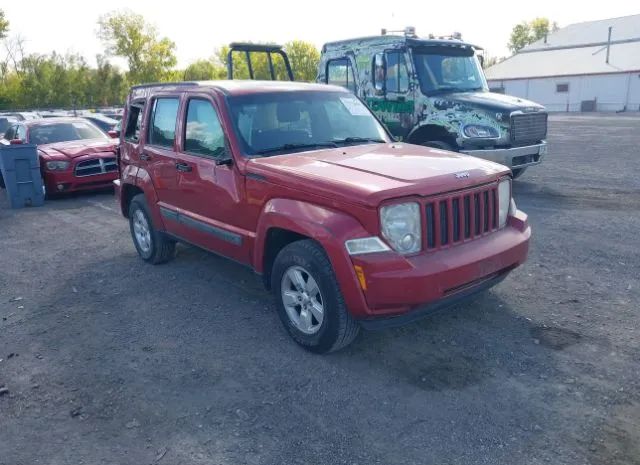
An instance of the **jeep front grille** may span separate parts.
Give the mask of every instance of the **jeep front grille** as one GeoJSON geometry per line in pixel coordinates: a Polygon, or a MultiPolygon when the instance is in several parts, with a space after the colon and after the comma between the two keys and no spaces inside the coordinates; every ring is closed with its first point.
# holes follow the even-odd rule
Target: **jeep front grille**
{"type": "Polygon", "coordinates": [[[536,143],[546,138],[547,132],[547,113],[541,112],[534,113],[516,114],[511,116],[511,139],[512,143],[520,145],[527,143],[536,143]]]}
{"type": "Polygon", "coordinates": [[[103,174],[117,171],[117,165],[115,157],[111,157],[107,158],[99,158],[82,161],[77,164],[75,168],[75,177],[83,177],[103,174]]]}
{"type": "Polygon", "coordinates": [[[426,203],[426,250],[431,250],[471,240],[485,235],[498,229],[498,200],[497,185],[492,184],[433,199],[426,203]]]}

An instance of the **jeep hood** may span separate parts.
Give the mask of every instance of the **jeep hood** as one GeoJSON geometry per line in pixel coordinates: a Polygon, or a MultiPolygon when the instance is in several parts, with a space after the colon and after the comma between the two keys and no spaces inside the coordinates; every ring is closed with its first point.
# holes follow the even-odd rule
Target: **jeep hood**
{"type": "Polygon", "coordinates": [[[79,140],[56,143],[40,145],[37,147],[45,156],[49,156],[53,158],[59,159],[63,158],[72,159],[82,156],[98,153],[112,152],[116,149],[114,143],[103,139],[86,139],[84,140],[79,140]]]}
{"type": "Polygon", "coordinates": [[[463,110],[478,109],[493,113],[500,112],[507,114],[514,111],[520,110],[528,112],[545,110],[543,106],[531,101],[517,97],[497,93],[487,92],[455,92],[434,97],[436,109],[447,109],[449,108],[463,110]],[[462,106],[466,108],[455,108],[462,106]]]}
{"type": "Polygon", "coordinates": [[[382,201],[391,198],[414,195],[424,196],[457,190],[493,181],[509,173],[509,169],[502,165],[457,153],[403,143],[361,145],[337,149],[321,150],[252,159],[246,165],[248,173],[264,177],[268,181],[306,192],[331,197],[339,196],[350,202],[376,206],[382,201]]]}

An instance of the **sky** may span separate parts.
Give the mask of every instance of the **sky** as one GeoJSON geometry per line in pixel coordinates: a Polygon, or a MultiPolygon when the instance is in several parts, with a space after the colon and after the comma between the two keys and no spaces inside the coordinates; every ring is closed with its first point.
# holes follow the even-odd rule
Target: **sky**
{"type": "Polygon", "coordinates": [[[461,32],[465,40],[484,47],[489,56],[508,56],[507,44],[512,27],[519,22],[542,16],[557,22],[561,27],[578,22],[616,17],[640,13],[640,4],[627,0],[609,0],[605,2],[578,2],[555,0],[539,0],[526,2],[463,0],[436,2],[425,0],[380,1],[324,0],[316,2],[273,0],[195,1],[163,2],[156,0],[109,0],[105,1],[45,0],[31,0],[27,2],[0,0],[0,6],[10,23],[10,35],[18,34],[24,38],[26,53],[48,53],[52,51],[80,53],[94,63],[96,54],[103,52],[104,46],[96,37],[97,21],[100,16],[113,10],[127,9],[141,14],[156,27],[159,33],[175,41],[179,67],[183,67],[197,59],[211,57],[216,48],[233,41],[275,42],[282,43],[295,39],[308,41],[320,48],[324,42],[363,36],[380,34],[381,28],[398,29],[414,25],[419,36],[448,35],[454,32],[461,32]]]}

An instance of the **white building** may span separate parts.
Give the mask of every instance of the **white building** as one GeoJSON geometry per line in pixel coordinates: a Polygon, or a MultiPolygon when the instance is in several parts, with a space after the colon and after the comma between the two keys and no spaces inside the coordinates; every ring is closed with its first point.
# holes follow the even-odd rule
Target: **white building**
{"type": "Polygon", "coordinates": [[[544,105],[550,111],[640,111],[640,15],[573,24],[561,29],[534,43],[527,46],[513,56],[487,69],[486,74],[491,89],[528,99],[544,105]]]}

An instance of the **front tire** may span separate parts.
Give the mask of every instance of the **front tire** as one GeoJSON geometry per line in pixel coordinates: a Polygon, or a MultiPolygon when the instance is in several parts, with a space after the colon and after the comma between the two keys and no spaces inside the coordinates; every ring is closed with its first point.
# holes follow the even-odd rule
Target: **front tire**
{"type": "Polygon", "coordinates": [[[145,198],[143,194],[137,194],[131,201],[129,209],[129,219],[131,235],[136,249],[141,258],[147,262],[154,264],[160,264],[171,260],[175,254],[175,242],[169,239],[154,227],[145,198]]]}
{"type": "Polygon", "coordinates": [[[420,145],[439,149],[454,152],[456,151],[454,147],[450,144],[446,142],[442,141],[436,141],[426,141],[421,143],[420,145]]]}
{"type": "Polygon", "coordinates": [[[528,167],[523,167],[525,168],[513,169],[512,170],[513,179],[516,179],[522,176],[523,175],[527,168],[528,167]]]}
{"type": "Polygon", "coordinates": [[[276,298],[278,314],[289,335],[302,347],[312,352],[321,354],[338,350],[350,344],[358,335],[360,327],[350,314],[346,306],[331,264],[323,248],[313,240],[301,240],[285,246],[276,257],[273,267],[271,286],[276,298]]]}

